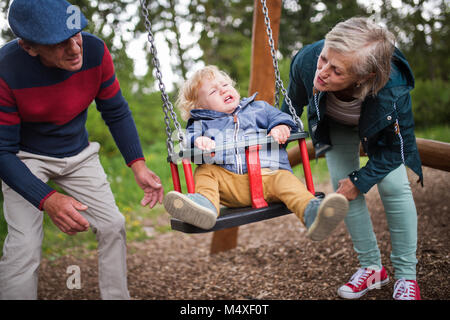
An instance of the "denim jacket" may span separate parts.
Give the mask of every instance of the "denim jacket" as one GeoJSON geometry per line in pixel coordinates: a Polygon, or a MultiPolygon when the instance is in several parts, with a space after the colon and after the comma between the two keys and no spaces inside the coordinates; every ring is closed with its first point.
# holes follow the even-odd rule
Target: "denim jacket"
{"type": "MultiPolygon", "coordinates": [[[[272,128],[278,125],[284,124],[290,127],[292,131],[297,131],[297,126],[291,116],[270,105],[264,101],[255,101],[256,93],[250,97],[242,99],[236,109],[231,113],[226,113],[205,109],[195,109],[190,111],[191,117],[187,124],[187,139],[193,148],[195,139],[201,136],[205,136],[210,138],[216,142],[216,149],[223,145],[232,146],[217,152],[209,159],[205,157],[204,161],[208,163],[214,163],[234,173],[241,174],[247,173],[247,167],[245,159],[245,148],[240,146],[233,146],[236,142],[243,141],[247,139],[258,139],[265,138],[272,128]]],[[[288,156],[284,145],[278,145],[278,143],[274,143],[269,145],[262,145],[259,153],[261,168],[282,169],[292,171],[288,160],[288,156]]]]}
{"type": "MultiPolygon", "coordinates": [[[[391,64],[391,72],[389,81],[378,93],[375,97],[369,96],[362,102],[361,113],[358,126],[360,139],[364,150],[368,156],[369,160],[365,166],[348,174],[350,179],[361,192],[365,193],[369,191],[373,185],[381,181],[384,177],[403,163],[412,169],[419,177],[419,181],[423,183],[423,177],[420,158],[416,143],[410,93],[414,86],[414,78],[408,62],[401,52],[396,47],[391,64]]],[[[326,153],[332,147],[329,134],[328,119],[326,115],[326,92],[313,92],[313,83],[318,58],[324,45],[324,39],[303,48],[296,54],[291,63],[290,72],[290,82],[288,88],[288,94],[298,115],[301,115],[304,106],[307,105],[309,130],[316,152],[316,156],[326,153]]],[[[282,110],[289,113],[286,102],[283,102],[282,110]]]]}

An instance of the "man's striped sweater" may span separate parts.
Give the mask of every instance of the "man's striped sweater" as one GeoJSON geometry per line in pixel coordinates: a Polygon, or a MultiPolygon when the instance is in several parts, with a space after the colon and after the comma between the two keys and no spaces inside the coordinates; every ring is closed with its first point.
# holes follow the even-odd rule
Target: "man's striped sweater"
{"type": "Polygon", "coordinates": [[[144,159],[136,127],[128,105],[121,92],[115,73],[112,58],[104,42],[91,34],[83,32],[83,66],[79,71],[71,72],[57,68],[50,68],[43,65],[37,57],[32,57],[19,46],[17,39],[8,43],[0,49],[0,179],[42,211],[42,206],[46,198],[55,191],[34,175],[16,155],[19,150],[41,155],[59,158],[74,156],[89,145],[88,134],[85,127],[88,107],[95,100],[97,108],[108,126],[117,145],[128,165],[139,159],[144,159]]]}

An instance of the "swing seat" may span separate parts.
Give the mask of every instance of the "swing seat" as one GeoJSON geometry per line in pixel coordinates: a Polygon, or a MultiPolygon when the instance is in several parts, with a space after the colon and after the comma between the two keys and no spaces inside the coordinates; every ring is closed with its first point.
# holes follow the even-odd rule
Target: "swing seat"
{"type": "MultiPolygon", "coordinates": [[[[188,192],[189,193],[195,193],[191,162],[195,158],[202,157],[206,154],[210,153],[238,147],[245,148],[250,190],[252,201],[252,207],[232,208],[222,208],[219,216],[214,227],[208,230],[202,229],[182,221],[175,218],[171,218],[171,229],[186,233],[203,233],[221,230],[278,217],[291,213],[283,203],[273,203],[269,204],[264,200],[263,195],[261,176],[261,170],[258,151],[262,144],[274,143],[273,137],[269,136],[262,139],[253,140],[247,139],[228,145],[218,147],[213,150],[205,151],[195,148],[183,150],[177,153],[169,154],[168,161],[170,162],[175,190],[181,192],[181,187],[176,161],[181,159],[183,164],[188,192]]],[[[307,160],[303,164],[307,189],[318,198],[325,196],[320,192],[315,192],[312,180],[305,140],[308,135],[306,131],[300,131],[292,133],[288,141],[298,140],[303,159],[307,160]]]]}
{"type": "MultiPolygon", "coordinates": [[[[222,210],[214,227],[209,230],[203,230],[173,218],[171,220],[172,229],[188,233],[201,233],[215,231],[277,217],[290,213],[284,204],[280,203],[274,204],[267,204],[263,196],[261,176],[261,170],[258,151],[263,146],[274,142],[272,136],[265,139],[254,141],[247,140],[236,143],[231,146],[218,146],[226,149],[244,147],[252,201],[252,207],[232,209],[226,208],[222,210]]],[[[173,125],[181,132],[181,128],[163,83],[153,34],[151,30],[152,25],[149,19],[149,12],[145,1],[140,1],[145,20],[145,25],[148,32],[148,38],[153,56],[152,62],[156,70],[163,103],[163,110],[165,114],[168,154],[167,160],[170,164],[170,168],[175,191],[182,192],[177,163],[181,160],[185,174],[187,193],[195,193],[195,186],[192,172],[191,161],[201,158],[215,151],[202,152],[195,148],[178,152],[174,152],[172,137],[173,130],[170,126],[170,117],[173,121],[173,125]]],[[[299,131],[290,135],[288,141],[297,140],[299,144],[301,157],[305,176],[305,183],[308,191],[317,196],[313,183],[305,139],[309,136],[307,132],[303,131],[303,125],[293,106],[281,79],[276,56],[270,23],[265,0],[261,0],[262,6],[273,63],[276,79],[276,92],[282,92],[292,114],[294,122],[298,124],[299,131]]],[[[278,93],[275,100],[278,106],[278,93]]],[[[216,152],[221,150],[216,148],[216,152]]]]}
{"type": "MultiPolygon", "coordinates": [[[[222,208],[219,216],[214,227],[207,230],[199,228],[190,224],[174,218],[171,218],[171,226],[172,230],[180,231],[180,232],[192,234],[212,232],[261,221],[279,217],[292,213],[283,203],[270,203],[267,207],[259,208],[246,207],[238,208],[222,208]]],[[[315,195],[318,198],[323,198],[324,194],[321,192],[316,192],[315,195]]]]}
{"type": "Polygon", "coordinates": [[[272,203],[268,207],[258,208],[247,207],[237,208],[222,208],[219,216],[214,227],[208,230],[202,229],[177,219],[171,217],[171,226],[172,230],[176,230],[185,233],[204,233],[226,229],[256,222],[274,218],[292,213],[290,212],[283,203],[272,203]]]}

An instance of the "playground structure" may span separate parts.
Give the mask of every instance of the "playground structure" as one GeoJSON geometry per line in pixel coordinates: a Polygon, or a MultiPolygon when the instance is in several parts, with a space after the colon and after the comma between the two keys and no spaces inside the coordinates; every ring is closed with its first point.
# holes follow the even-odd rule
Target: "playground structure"
{"type": "MultiPolygon", "coordinates": [[[[435,169],[437,169],[449,172],[450,170],[450,143],[448,143],[432,140],[420,138],[416,138],[417,147],[421,157],[422,165],[435,169]]],[[[291,148],[288,152],[289,160],[292,167],[301,163],[301,159],[300,154],[297,149],[291,148]]],[[[310,159],[315,159],[315,153],[311,141],[307,141],[307,146],[308,154],[310,159]]],[[[361,146],[360,148],[360,156],[366,156],[361,146]]]]}

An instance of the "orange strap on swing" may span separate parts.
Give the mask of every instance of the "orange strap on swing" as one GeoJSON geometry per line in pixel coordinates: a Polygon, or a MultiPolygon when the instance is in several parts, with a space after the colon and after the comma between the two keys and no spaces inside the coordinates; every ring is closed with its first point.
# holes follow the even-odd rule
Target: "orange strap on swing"
{"type": "Polygon", "coordinates": [[[254,145],[246,148],[245,152],[248,174],[250,190],[251,194],[252,206],[254,208],[260,208],[267,207],[268,205],[264,198],[261,170],[259,155],[260,145],[254,145]]]}

